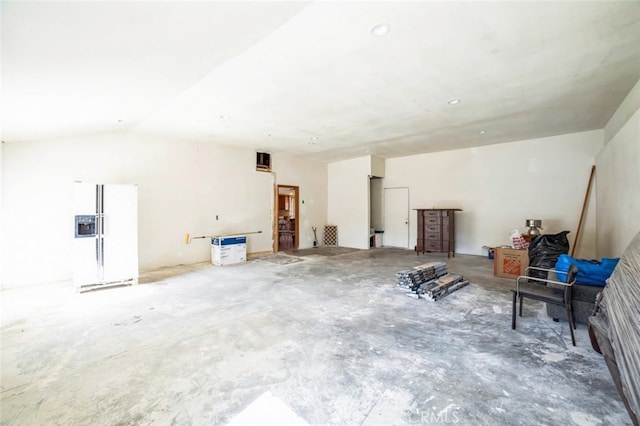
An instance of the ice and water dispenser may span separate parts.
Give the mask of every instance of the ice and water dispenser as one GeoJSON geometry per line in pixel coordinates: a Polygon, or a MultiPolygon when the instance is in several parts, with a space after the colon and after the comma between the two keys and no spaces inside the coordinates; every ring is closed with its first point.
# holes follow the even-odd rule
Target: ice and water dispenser
{"type": "Polygon", "coordinates": [[[96,215],[75,215],[75,238],[96,237],[96,215]]]}

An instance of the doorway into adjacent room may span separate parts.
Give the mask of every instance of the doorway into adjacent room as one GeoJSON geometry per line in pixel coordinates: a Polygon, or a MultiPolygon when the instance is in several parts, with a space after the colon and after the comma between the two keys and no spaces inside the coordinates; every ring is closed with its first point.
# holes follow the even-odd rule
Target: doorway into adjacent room
{"type": "Polygon", "coordinates": [[[279,251],[292,250],[298,248],[299,244],[299,187],[290,185],[277,185],[276,189],[274,234],[274,251],[279,251]]]}

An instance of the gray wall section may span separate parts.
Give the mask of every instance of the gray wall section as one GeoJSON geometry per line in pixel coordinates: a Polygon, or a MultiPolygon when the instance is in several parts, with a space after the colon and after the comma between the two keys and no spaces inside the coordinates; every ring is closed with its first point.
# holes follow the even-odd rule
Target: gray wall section
{"type": "Polygon", "coordinates": [[[632,239],[640,230],[640,88],[640,81],[630,93],[610,120],[605,129],[605,136],[611,134],[611,138],[596,157],[596,174],[597,196],[596,208],[597,250],[598,257],[620,257],[632,239]],[[627,121],[620,125],[621,117],[628,117],[627,121]],[[636,108],[634,112],[629,111],[630,106],[636,108]]]}

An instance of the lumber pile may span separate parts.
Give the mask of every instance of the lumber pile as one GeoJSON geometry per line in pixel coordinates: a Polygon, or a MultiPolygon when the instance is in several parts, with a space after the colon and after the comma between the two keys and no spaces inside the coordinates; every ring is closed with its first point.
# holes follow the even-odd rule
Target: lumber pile
{"type": "Polygon", "coordinates": [[[436,301],[457,290],[469,284],[469,281],[464,279],[461,275],[448,273],[446,263],[442,262],[429,262],[407,270],[403,270],[396,273],[399,288],[407,292],[408,296],[421,299],[426,299],[432,301],[436,301]]]}
{"type": "Polygon", "coordinates": [[[432,281],[442,276],[447,274],[447,267],[445,262],[429,262],[415,267],[411,269],[397,272],[396,275],[398,282],[398,286],[403,289],[413,292],[417,291],[421,285],[432,281]]]}

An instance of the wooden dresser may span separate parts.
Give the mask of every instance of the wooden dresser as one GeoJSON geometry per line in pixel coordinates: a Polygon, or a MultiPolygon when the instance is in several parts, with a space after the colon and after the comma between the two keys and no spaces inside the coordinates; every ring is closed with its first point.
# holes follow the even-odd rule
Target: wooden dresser
{"type": "Polygon", "coordinates": [[[447,253],[448,257],[455,256],[455,218],[454,213],[462,209],[415,209],[417,212],[417,244],[415,248],[416,253],[438,252],[447,253]]]}

